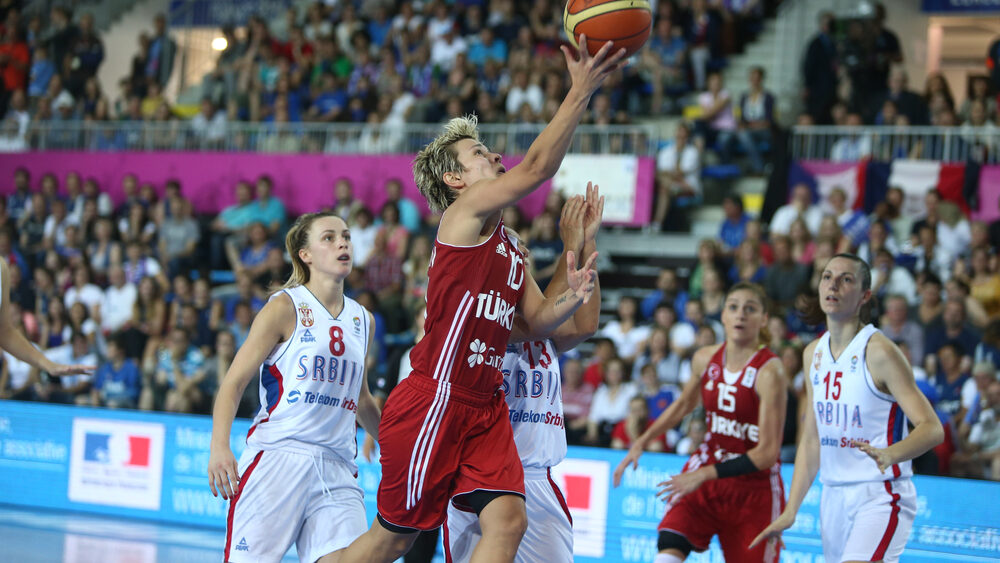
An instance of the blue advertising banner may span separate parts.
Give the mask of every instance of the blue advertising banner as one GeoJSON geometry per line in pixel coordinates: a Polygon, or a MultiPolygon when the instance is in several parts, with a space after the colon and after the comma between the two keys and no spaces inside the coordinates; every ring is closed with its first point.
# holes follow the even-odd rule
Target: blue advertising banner
{"type": "Polygon", "coordinates": [[[992,12],[1000,11],[1000,0],[923,0],[922,5],[923,12],[992,12]]]}
{"type": "MultiPolygon", "coordinates": [[[[224,528],[228,502],[211,495],[206,476],[212,423],[209,417],[136,412],[0,401],[0,503],[97,513],[188,525],[224,528]]],[[[593,448],[570,447],[568,458],[553,471],[553,477],[562,488],[574,519],[575,560],[582,562],[649,562],[656,553],[656,529],[665,505],[656,498],[657,484],[681,470],[685,458],[668,454],[645,454],[637,471],[627,470],[620,488],[611,487],[611,474],[625,452],[593,448]]],[[[1000,483],[918,476],[913,479],[918,493],[918,513],[903,559],[909,563],[1000,560],[1000,519],[995,504],[1000,497],[1000,483]]],[[[820,490],[818,483],[810,490],[794,527],[785,533],[782,561],[821,563],[819,508],[820,490]]],[[[359,460],[359,482],[364,491],[368,519],[374,517],[376,492],[381,474],[379,464],[359,460]]],[[[234,424],[230,442],[236,456],[241,454],[250,421],[239,419],[234,424]]],[[[692,554],[689,562],[723,562],[723,556],[716,541],[706,554],[692,554]]],[[[792,466],[785,466],[781,472],[787,489],[792,477],[792,466]]]]}
{"type": "Polygon", "coordinates": [[[251,15],[258,15],[266,21],[272,21],[284,17],[284,13],[292,4],[291,0],[258,0],[254,1],[238,0],[171,0],[168,15],[170,25],[176,27],[221,27],[225,25],[244,26],[251,15]]]}

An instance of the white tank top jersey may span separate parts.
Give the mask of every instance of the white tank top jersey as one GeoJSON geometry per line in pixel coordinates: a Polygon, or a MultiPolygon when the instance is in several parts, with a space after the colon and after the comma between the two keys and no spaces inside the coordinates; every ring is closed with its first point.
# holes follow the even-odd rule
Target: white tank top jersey
{"type": "Polygon", "coordinates": [[[271,299],[291,299],[296,311],[295,329],[290,338],[273,349],[261,367],[259,395],[261,407],[247,436],[248,447],[262,450],[290,446],[334,453],[353,466],[356,453],[356,415],[358,398],[365,375],[365,361],[369,340],[370,320],[367,310],[355,301],[345,296],[343,309],[336,319],[305,286],[296,286],[274,294],[271,299]]]}
{"type": "Polygon", "coordinates": [[[831,352],[829,331],[820,338],[815,349],[809,373],[813,388],[814,409],[820,443],[820,480],[825,485],[833,485],[882,481],[912,476],[912,463],[908,461],[894,465],[882,474],[875,461],[859,449],[850,447],[851,440],[868,443],[877,448],[884,448],[903,439],[908,434],[905,416],[895,399],[877,388],[866,363],[866,350],[871,337],[880,331],[870,324],[859,331],[836,360],[831,352]]]}
{"type": "Polygon", "coordinates": [[[561,372],[556,351],[550,340],[526,342],[508,345],[502,364],[503,384],[516,446],[524,467],[545,468],[558,465],[567,455],[567,444],[564,426],[561,390],[561,372]]]}

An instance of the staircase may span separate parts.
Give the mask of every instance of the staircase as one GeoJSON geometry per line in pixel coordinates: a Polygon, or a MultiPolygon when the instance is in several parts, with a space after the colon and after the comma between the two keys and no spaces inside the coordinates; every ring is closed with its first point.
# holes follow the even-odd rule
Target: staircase
{"type": "MultiPolygon", "coordinates": [[[[103,92],[111,99],[116,98],[119,90],[117,83],[131,72],[131,59],[138,51],[138,36],[144,30],[151,34],[153,29],[153,20],[156,14],[161,12],[166,13],[169,6],[169,0],[139,0],[135,2],[120,2],[116,1],[107,4],[123,4],[123,9],[116,11],[109,9],[105,17],[106,27],[100,27],[105,50],[105,58],[98,72],[98,78],[103,92]]],[[[175,64],[174,77],[178,76],[179,59],[175,64]]],[[[95,20],[98,15],[95,10],[95,20]]]]}

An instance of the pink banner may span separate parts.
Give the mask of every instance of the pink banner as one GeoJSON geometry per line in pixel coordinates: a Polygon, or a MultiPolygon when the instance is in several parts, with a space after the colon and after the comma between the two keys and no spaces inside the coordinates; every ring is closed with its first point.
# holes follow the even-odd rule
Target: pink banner
{"type": "MultiPolygon", "coordinates": [[[[262,174],[270,175],[274,181],[274,195],[282,200],[293,215],[314,211],[333,203],[333,183],[345,177],[353,182],[356,196],[376,212],[386,200],[383,187],[390,179],[399,179],[404,187],[404,195],[416,201],[426,214],[427,207],[413,180],[411,155],[284,155],[247,153],[156,152],[94,153],[88,152],[36,152],[17,154],[0,154],[0,194],[12,193],[14,169],[24,167],[32,173],[32,187],[36,189],[42,175],[50,172],[58,175],[61,184],[67,173],[75,171],[85,178],[93,176],[116,203],[122,200],[121,180],[128,173],[135,173],[141,183],[152,182],[161,194],[163,185],[168,179],[176,179],[181,183],[183,195],[191,200],[199,213],[216,212],[235,202],[234,185],[241,179],[252,181],[262,174]]],[[[635,213],[631,225],[642,225],[649,221],[655,172],[653,158],[640,158],[636,182],[635,213]]],[[[531,218],[543,209],[550,181],[517,204],[531,218]]],[[[521,157],[504,158],[505,166],[512,167],[521,161],[521,157]]]]}
{"type": "Polygon", "coordinates": [[[979,221],[991,222],[1000,219],[1000,166],[994,165],[983,165],[981,169],[979,181],[979,210],[972,212],[972,219],[979,221]]]}

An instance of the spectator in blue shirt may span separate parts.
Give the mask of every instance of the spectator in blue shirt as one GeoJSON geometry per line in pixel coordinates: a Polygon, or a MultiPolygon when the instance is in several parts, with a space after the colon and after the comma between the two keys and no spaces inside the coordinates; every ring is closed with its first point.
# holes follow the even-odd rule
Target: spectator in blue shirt
{"type": "Polygon", "coordinates": [[[410,233],[418,233],[421,229],[421,217],[419,209],[413,200],[402,196],[402,182],[398,179],[394,178],[387,181],[385,188],[388,199],[388,203],[394,203],[399,211],[399,223],[410,233]]]}
{"type": "Polygon", "coordinates": [[[96,372],[92,392],[92,405],[97,406],[106,406],[110,408],[136,408],[141,389],[141,377],[137,366],[133,360],[125,358],[125,350],[120,336],[116,335],[108,341],[106,354],[108,361],[100,366],[96,372]]]}
{"type": "Polygon", "coordinates": [[[750,217],[744,213],[744,209],[741,197],[730,195],[724,198],[722,206],[725,215],[725,219],[720,228],[719,238],[723,242],[725,251],[730,254],[741,244],[746,237],[746,225],[750,221],[750,217]]]}
{"type": "Polygon", "coordinates": [[[156,369],[156,384],[168,388],[164,409],[171,412],[191,413],[206,399],[201,390],[201,385],[206,376],[206,361],[200,350],[191,344],[187,331],[177,326],[171,332],[158,353],[156,369]]]}
{"type": "Polygon", "coordinates": [[[478,68],[481,68],[487,61],[492,60],[496,61],[502,64],[506,62],[507,58],[507,45],[502,39],[496,38],[495,33],[492,28],[486,27],[481,30],[478,36],[471,39],[467,53],[467,60],[478,68]]]}
{"type": "Polygon", "coordinates": [[[257,181],[257,201],[251,205],[252,217],[248,223],[259,222],[263,223],[272,237],[279,235],[284,227],[286,219],[286,212],[284,204],[278,199],[272,196],[273,181],[269,175],[261,175],[257,181]]]}
{"type": "Polygon", "coordinates": [[[647,48],[640,53],[640,69],[649,74],[652,90],[650,111],[655,114],[664,111],[664,96],[675,97],[688,91],[687,54],[687,45],[683,37],[683,29],[673,26],[669,16],[661,16],[656,22],[654,31],[647,48]]]}
{"type": "Polygon", "coordinates": [[[43,45],[39,45],[35,50],[30,69],[28,91],[28,96],[33,100],[45,95],[52,77],[56,74],[56,68],[53,62],[48,58],[48,49],[43,45]]]}
{"type": "Polygon", "coordinates": [[[348,97],[345,89],[341,87],[336,76],[328,72],[323,74],[320,91],[313,100],[312,104],[305,115],[306,120],[318,122],[330,122],[338,120],[343,116],[348,104],[348,97]]]}
{"type": "Polygon", "coordinates": [[[247,271],[252,277],[256,277],[265,272],[268,267],[266,260],[273,245],[269,239],[267,231],[263,224],[255,222],[248,228],[248,242],[242,245],[242,249],[238,251],[235,244],[227,247],[231,266],[238,272],[247,271]]]}
{"type": "Polygon", "coordinates": [[[944,310],[941,315],[940,322],[928,328],[925,333],[925,340],[924,353],[929,356],[937,353],[945,344],[952,343],[957,345],[961,356],[972,356],[976,347],[981,342],[981,333],[967,325],[967,311],[965,303],[961,299],[951,298],[945,304],[944,310]]]}
{"type": "Polygon", "coordinates": [[[688,298],[688,292],[679,289],[678,278],[674,270],[667,268],[662,268],[658,274],[655,289],[644,298],[640,305],[640,312],[645,320],[653,318],[655,309],[662,301],[671,304],[678,316],[682,315],[688,298]]]}
{"type": "Polygon", "coordinates": [[[657,377],[656,368],[651,364],[646,364],[641,369],[640,389],[642,394],[646,400],[648,408],[650,412],[650,419],[655,420],[675,399],[677,395],[677,388],[673,386],[662,384],[657,377]]]}
{"type": "Polygon", "coordinates": [[[939,396],[938,408],[949,416],[956,428],[966,413],[966,409],[962,404],[961,395],[963,386],[970,377],[962,368],[962,360],[963,352],[960,344],[953,342],[948,342],[937,351],[938,369],[933,381],[939,396]]]}

